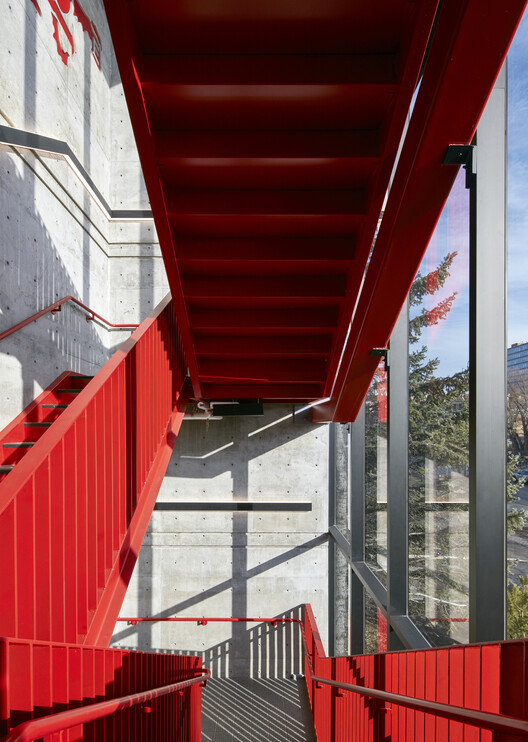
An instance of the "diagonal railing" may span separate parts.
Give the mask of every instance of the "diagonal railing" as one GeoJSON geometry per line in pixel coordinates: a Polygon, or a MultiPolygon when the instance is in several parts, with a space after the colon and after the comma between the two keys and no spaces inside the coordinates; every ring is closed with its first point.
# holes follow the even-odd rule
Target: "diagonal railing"
{"type": "Polygon", "coordinates": [[[140,325],[134,323],[120,324],[113,323],[106,319],[79,300],[72,296],[68,295],[60,299],[36,313],[33,314],[10,328],[0,333],[0,341],[2,340],[49,313],[54,314],[61,311],[61,307],[68,302],[71,302],[78,306],[86,312],[86,321],[89,322],[96,319],[111,328],[116,329],[134,329],[140,325]]]}
{"type": "Polygon", "coordinates": [[[204,686],[211,673],[207,670],[202,670],[200,676],[191,678],[144,692],[125,696],[102,702],[61,712],[23,723],[11,730],[3,742],[32,742],[50,735],[70,729],[75,726],[98,720],[143,703],[143,710],[147,713],[152,713],[152,707],[145,705],[150,702],[176,692],[182,692],[186,689],[199,684],[204,686]]]}
{"type": "Polygon", "coordinates": [[[0,636],[107,645],[182,421],[186,402],[183,390],[187,370],[171,300],[167,296],[110,359],[0,485],[0,562],[4,569],[0,585],[0,636]]]}

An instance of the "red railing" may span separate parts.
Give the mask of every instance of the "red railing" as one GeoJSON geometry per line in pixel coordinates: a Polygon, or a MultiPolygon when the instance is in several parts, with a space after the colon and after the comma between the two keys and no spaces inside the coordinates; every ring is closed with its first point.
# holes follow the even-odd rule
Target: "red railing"
{"type": "Polygon", "coordinates": [[[136,323],[120,324],[112,323],[74,297],[70,295],[66,296],[27,318],[10,328],[0,333],[0,341],[38,319],[48,313],[54,314],[61,311],[62,305],[70,301],[78,306],[87,312],[86,319],[87,322],[97,319],[111,328],[127,328],[131,329],[140,326],[136,323]]]}
{"type": "Polygon", "coordinates": [[[51,742],[55,733],[62,732],[63,742],[75,742],[82,739],[91,742],[147,742],[201,742],[201,686],[210,675],[209,671],[202,670],[200,658],[169,654],[155,654],[75,645],[0,638],[0,736],[10,742],[26,742],[42,738],[51,742]]]}
{"type": "Polygon", "coordinates": [[[187,371],[172,304],[167,297],[129,338],[0,484],[0,562],[3,572],[0,582],[0,635],[44,640],[107,645],[159,490],[184,413],[185,399],[181,393],[187,371]]]}
{"type": "Polygon", "coordinates": [[[369,742],[407,742],[486,741],[494,739],[493,733],[501,733],[501,740],[528,737],[528,701],[525,690],[525,679],[528,675],[527,640],[360,656],[327,658],[317,628],[311,606],[304,605],[304,622],[296,618],[122,617],[117,619],[134,625],[139,622],[188,621],[203,625],[213,622],[292,623],[299,624],[304,649],[306,681],[318,742],[348,742],[353,739],[369,742]]]}
{"type": "Polygon", "coordinates": [[[528,737],[528,698],[526,692],[528,640],[514,641],[349,657],[326,657],[311,608],[306,604],[304,625],[305,659],[305,672],[318,742],[347,742],[351,739],[360,739],[365,742],[381,742],[389,739],[393,742],[459,742],[490,742],[498,732],[502,742],[528,737]]]}

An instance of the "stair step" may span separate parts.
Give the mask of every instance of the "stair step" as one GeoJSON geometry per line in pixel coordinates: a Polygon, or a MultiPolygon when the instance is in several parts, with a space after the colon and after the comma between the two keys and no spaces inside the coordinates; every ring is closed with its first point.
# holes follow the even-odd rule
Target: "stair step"
{"type": "Polygon", "coordinates": [[[44,408],[48,409],[49,408],[53,409],[56,408],[66,408],[69,406],[66,404],[42,404],[41,407],[44,408]]]}
{"type": "Polygon", "coordinates": [[[24,426],[33,427],[47,427],[51,426],[52,422],[24,422],[24,426]]]}
{"type": "Polygon", "coordinates": [[[71,378],[75,379],[92,379],[95,377],[92,375],[77,375],[71,378]]]}
{"type": "Polygon", "coordinates": [[[76,394],[80,393],[81,389],[75,389],[69,388],[67,389],[59,389],[58,388],[57,393],[71,393],[76,394]]]}
{"type": "Polygon", "coordinates": [[[21,442],[4,443],[3,446],[5,448],[27,448],[32,447],[35,443],[36,442],[23,441],[21,442]]]}
{"type": "Polygon", "coordinates": [[[0,474],[5,473],[9,473],[13,468],[14,470],[14,465],[0,465],[0,474]]]}

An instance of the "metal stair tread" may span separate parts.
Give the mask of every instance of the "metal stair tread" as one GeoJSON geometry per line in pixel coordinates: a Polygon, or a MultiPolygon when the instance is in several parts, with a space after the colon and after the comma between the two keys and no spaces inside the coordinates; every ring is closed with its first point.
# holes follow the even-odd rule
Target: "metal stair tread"
{"type": "Polygon", "coordinates": [[[19,442],[13,442],[3,443],[3,447],[6,448],[27,448],[32,447],[35,443],[35,441],[31,442],[32,441],[21,441],[19,442]]]}
{"type": "Polygon", "coordinates": [[[33,427],[47,427],[51,426],[52,422],[23,422],[24,426],[33,427]]]}

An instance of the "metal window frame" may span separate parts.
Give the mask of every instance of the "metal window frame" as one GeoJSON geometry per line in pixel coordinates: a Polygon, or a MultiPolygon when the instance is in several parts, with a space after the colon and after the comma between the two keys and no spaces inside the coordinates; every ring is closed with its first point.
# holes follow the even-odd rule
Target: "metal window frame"
{"type": "Polygon", "coordinates": [[[471,190],[470,267],[470,430],[469,587],[469,642],[501,641],[506,635],[506,229],[506,65],[504,65],[490,97],[477,131],[477,148],[478,156],[476,181],[471,190]]]}
{"type": "MultiPolygon", "coordinates": [[[[469,539],[469,642],[499,641],[506,636],[506,251],[506,70],[503,66],[477,131],[477,147],[473,149],[473,160],[467,162],[467,185],[470,190],[470,315],[469,319],[470,373],[469,391],[470,403],[469,459],[470,465],[469,539]],[[478,151],[478,171],[475,175],[475,156],[478,151]]],[[[351,567],[349,593],[350,650],[352,654],[363,654],[365,637],[365,591],[371,596],[386,619],[389,630],[388,650],[428,648],[432,646],[409,615],[408,544],[408,449],[409,407],[408,379],[409,367],[408,327],[409,317],[407,301],[391,335],[388,389],[388,514],[387,535],[388,547],[387,590],[365,560],[365,403],[350,430],[349,453],[349,508],[350,542],[335,523],[335,475],[332,457],[329,538],[332,556],[336,547],[344,554],[351,567]]],[[[331,441],[336,442],[331,430],[331,441]]],[[[328,582],[333,586],[333,575],[328,582]]]]}

